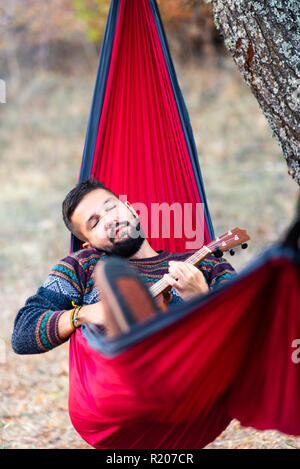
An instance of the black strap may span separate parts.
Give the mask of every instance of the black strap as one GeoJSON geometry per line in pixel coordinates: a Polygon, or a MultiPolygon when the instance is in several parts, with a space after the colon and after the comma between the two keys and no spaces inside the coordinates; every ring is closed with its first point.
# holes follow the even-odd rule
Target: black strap
{"type": "Polygon", "coordinates": [[[298,220],[289,230],[287,234],[285,239],[282,244],[285,246],[289,246],[290,247],[294,250],[299,252],[300,250],[300,220],[298,220]]]}

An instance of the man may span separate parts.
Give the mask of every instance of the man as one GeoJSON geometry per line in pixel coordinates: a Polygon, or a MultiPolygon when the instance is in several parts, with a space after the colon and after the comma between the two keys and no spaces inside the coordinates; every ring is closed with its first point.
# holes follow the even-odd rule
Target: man
{"type": "Polygon", "coordinates": [[[135,268],[145,282],[149,286],[164,276],[172,288],[171,292],[172,296],[169,307],[176,303],[190,299],[197,295],[205,294],[209,290],[235,274],[234,269],[223,259],[217,259],[213,256],[209,256],[196,267],[183,262],[193,252],[173,253],[165,251],[155,251],[145,237],[136,212],[130,204],[119,199],[112,191],[96,180],[89,180],[76,185],[65,198],[62,207],[64,221],[68,229],[83,242],[83,249],[64,258],[54,266],[44,284],[26,302],[16,316],[12,338],[12,345],[15,352],[21,354],[30,354],[46,352],[68,340],[76,328],[88,323],[104,328],[108,336],[112,336],[114,331],[110,329],[101,298],[101,285],[95,285],[94,272],[95,266],[112,255],[124,258],[135,268]]]}

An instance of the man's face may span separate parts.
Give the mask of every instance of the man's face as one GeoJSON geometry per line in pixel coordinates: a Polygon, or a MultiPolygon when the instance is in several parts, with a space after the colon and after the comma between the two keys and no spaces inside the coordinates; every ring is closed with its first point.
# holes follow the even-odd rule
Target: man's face
{"type": "Polygon", "coordinates": [[[104,189],[100,188],[92,191],[83,198],[76,208],[71,218],[71,221],[75,232],[80,239],[84,239],[90,246],[108,253],[119,255],[123,257],[130,257],[136,253],[144,241],[144,235],[139,223],[139,220],[135,213],[126,206],[122,201],[112,194],[104,189]]]}

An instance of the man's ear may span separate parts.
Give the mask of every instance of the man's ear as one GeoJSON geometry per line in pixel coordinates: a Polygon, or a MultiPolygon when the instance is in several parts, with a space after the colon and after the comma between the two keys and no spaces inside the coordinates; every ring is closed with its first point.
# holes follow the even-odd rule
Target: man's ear
{"type": "Polygon", "coordinates": [[[82,246],[84,249],[88,249],[92,248],[91,244],[88,242],[86,242],[82,244],[82,246]]]}

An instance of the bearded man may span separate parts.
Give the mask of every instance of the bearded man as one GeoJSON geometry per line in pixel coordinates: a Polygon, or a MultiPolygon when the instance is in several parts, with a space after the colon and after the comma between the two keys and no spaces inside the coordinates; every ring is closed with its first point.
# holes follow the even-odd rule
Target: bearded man
{"type": "Polygon", "coordinates": [[[32,354],[46,352],[68,340],[76,328],[91,324],[100,327],[108,337],[113,337],[118,332],[107,316],[101,296],[101,282],[95,282],[95,267],[112,256],[124,259],[129,262],[148,287],[164,276],[171,288],[171,299],[168,304],[170,312],[173,305],[204,294],[235,275],[234,269],[224,258],[218,259],[211,255],[196,266],[183,262],[194,252],[174,253],[163,250],[155,251],[146,239],[136,212],[128,202],[124,202],[98,180],[87,180],[76,185],[68,194],[62,204],[63,219],[68,229],[81,240],[83,249],[69,255],[55,265],[44,282],[19,311],[15,319],[12,341],[13,350],[19,354],[32,354]]]}

